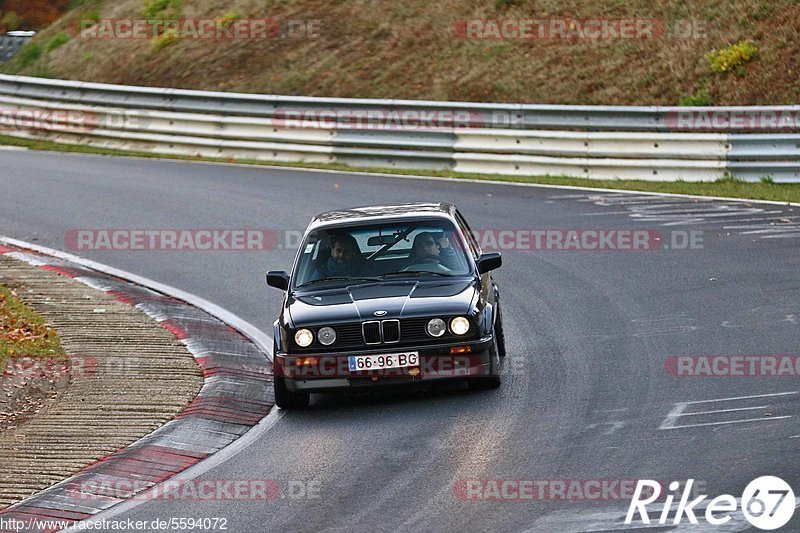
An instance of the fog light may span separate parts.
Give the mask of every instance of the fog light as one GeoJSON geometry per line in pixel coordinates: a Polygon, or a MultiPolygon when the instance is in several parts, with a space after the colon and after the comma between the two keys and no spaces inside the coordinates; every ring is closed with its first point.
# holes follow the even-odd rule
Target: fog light
{"type": "Polygon", "coordinates": [[[307,347],[312,343],[314,338],[313,334],[310,330],[306,329],[301,329],[296,332],[295,337],[295,341],[299,347],[307,347]]]}
{"type": "Polygon", "coordinates": [[[468,320],[464,317],[456,317],[451,320],[450,324],[450,328],[453,333],[457,335],[462,335],[466,334],[469,330],[470,324],[468,320]]]}
{"type": "Polygon", "coordinates": [[[443,319],[438,318],[434,318],[429,321],[426,328],[429,335],[433,337],[441,337],[445,333],[446,329],[446,324],[443,319]]]}
{"type": "Polygon", "coordinates": [[[334,329],[330,327],[322,327],[318,332],[318,338],[321,344],[328,346],[334,343],[337,337],[336,333],[334,329]]]}

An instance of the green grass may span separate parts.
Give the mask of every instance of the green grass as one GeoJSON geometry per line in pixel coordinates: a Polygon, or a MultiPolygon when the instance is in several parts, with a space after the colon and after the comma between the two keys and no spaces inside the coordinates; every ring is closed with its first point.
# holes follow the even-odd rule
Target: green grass
{"type": "Polygon", "coordinates": [[[127,151],[79,145],[69,145],[40,140],[32,140],[0,135],[0,145],[9,145],[25,147],[30,149],[49,151],[178,160],[185,161],[204,161],[269,166],[331,170],[346,172],[377,172],[400,175],[422,175],[436,177],[472,179],[482,181],[495,181],[630,190],[678,194],[683,194],[800,203],[800,184],[776,184],[767,179],[757,183],[742,182],[730,176],[716,181],[700,182],[661,182],[638,180],[598,180],[560,176],[518,176],[463,173],[451,171],[432,171],[362,167],[355,167],[339,164],[283,163],[279,162],[248,160],[235,160],[227,158],[205,158],[189,156],[168,156],[146,152],[127,151]]]}
{"type": "Polygon", "coordinates": [[[713,105],[712,99],[707,90],[701,89],[692,95],[680,98],[679,106],[709,106],[713,105]]]}
{"type": "Polygon", "coordinates": [[[217,27],[220,28],[227,28],[232,23],[242,18],[242,15],[240,11],[234,9],[226,12],[221,16],[215,19],[217,27]]]}
{"type": "Polygon", "coordinates": [[[0,370],[4,370],[8,359],[25,357],[34,358],[44,358],[61,359],[66,357],[57,334],[53,329],[47,326],[43,318],[20,300],[16,295],[14,290],[20,287],[0,284],[0,370]]]}
{"type": "Polygon", "coordinates": [[[151,39],[151,45],[153,49],[157,52],[173,44],[178,42],[180,39],[176,32],[172,31],[166,31],[158,36],[151,39]]]}
{"type": "Polygon", "coordinates": [[[58,48],[69,41],[70,39],[69,35],[64,31],[60,31],[47,41],[45,48],[48,53],[58,48]]]}
{"type": "MultiPolygon", "coordinates": [[[[100,12],[95,9],[86,12],[82,17],[82,21],[90,21],[95,23],[99,22],[100,18],[100,12]]],[[[87,24],[87,28],[92,26],[87,24]]]]}
{"type": "Polygon", "coordinates": [[[181,0],[144,0],[142,14],[146,17],[151,19],[164,18],[174,18],[172,15],[179,13],[181,8],[181,0]]]}
{"type": "Polygon", "coordinates": [[[19,67],[20,69],[28,67],[40,59],[42,54],[41,47],[38,42],[29,42],[20,49],[19,53],[19,67]]]}

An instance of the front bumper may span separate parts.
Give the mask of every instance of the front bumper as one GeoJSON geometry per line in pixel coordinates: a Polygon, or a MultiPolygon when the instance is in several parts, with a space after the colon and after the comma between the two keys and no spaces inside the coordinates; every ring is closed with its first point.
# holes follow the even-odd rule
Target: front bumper
{"type": "Polygon", "coordinates": [[[394,347],[385,344],[378,349],[348,351],[341,353],[291,355],[280,352],[274,354],[273,368],[275,376],[283,378],[289,391],[320,392],[336,390],[424,383],[443,380],[464,379],[489,375],[491,367],[490,350],[493,340],[490,335],[480,339],[447,344],[394,347]],[[355,355],[392,354],[418,352],[420,363],[418,367],[412,367],[378,370],[350,371],[348,367],[348,357],[355,355]],[[462,353],[452,353],[455,348],[462,353]]]}

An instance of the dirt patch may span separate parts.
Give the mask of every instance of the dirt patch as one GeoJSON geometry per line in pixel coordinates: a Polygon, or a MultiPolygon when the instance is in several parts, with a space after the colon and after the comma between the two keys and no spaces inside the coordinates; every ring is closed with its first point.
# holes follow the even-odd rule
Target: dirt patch
{"type": "MultiPolygon", "coordinates": [[[[69,386],[69,367],[58,365],[49,365],[45,368],[37,371],[35,375],[24,375],[29,373],[24,371],[22,376],[15,372],[10,376],[8,367],[5,375],[0,376],[0,435],[21,425],[56,401],[58,397],[69,386]]],[[[12,367],[19,366],[19,361],[12,361],[8,364],[12,367]]]]}
{"type": "Polygon", "coordinates": [[[57,334],[44,319],[19,299],[19,292],[27,290],[27,286],[11,283],[0,275],[0,433],[15,428],[50,405],[69,384],[70,361],[64,353],[57,334]]]}

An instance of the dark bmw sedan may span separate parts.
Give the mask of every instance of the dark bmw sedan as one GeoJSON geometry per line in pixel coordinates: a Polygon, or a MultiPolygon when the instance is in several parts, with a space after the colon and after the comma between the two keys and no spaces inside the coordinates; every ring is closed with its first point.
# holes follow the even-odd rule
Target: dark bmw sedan
{"type": "Polygon", "coordinates": [[[320,214],[311,221],[303,237],[291,274],[279,270],[267,273],[267,283],[286,292],[280,316],[274,323],[274,367],[276,404],[284,409],[308,406],[310,393],[348,389],[460,379],[477,389],[494,388],[500,385],[500,357],[506,356],[499,291],[489,272],[501,266],[500,253],[482,253],[467,223],[455,206],[443,203],[376,206],[338,210],[320,214]]]}

